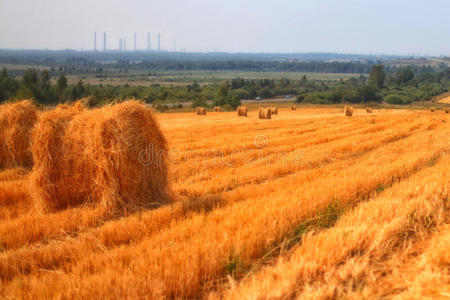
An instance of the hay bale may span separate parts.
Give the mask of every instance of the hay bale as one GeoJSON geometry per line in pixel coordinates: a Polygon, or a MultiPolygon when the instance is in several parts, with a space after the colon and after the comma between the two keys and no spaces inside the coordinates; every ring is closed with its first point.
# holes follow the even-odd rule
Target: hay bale
{"type": "Polygon", "coordinates": [[[215,106],[214,109],[215,112],[221,112],[221,107],[219,106],[215,106]]]}
{"type": "Polygon", "coordinates": [[[372,113],[372,108],[371,107],[367,107],[366,110],[367,113],[372,113]]]}
{"type": "Polygon", "coordinates": [[[43,114],[33,131],[32,144],[32,152],[35,163],[31,176],[32,194],[36,207],[41,211],[47,212],[80,205],[91,205],[114,215],[132,212],[144,207],[152,207],[169,201],[167,186],[167,169],[165,161],[167,150],[167,143],[151,111],[138,101],[129,101],[115,105],[91,110],[78,110],[73,107],[68,109],[59,107],[43,114]]]}
{"type": "Polygon", "coordinates": [[[245,106],[238,106],[237,111],[237,115],[240,116],[247,116],[247,107],[245,106]]]}
{"type": "Polygon", "coordinates": [[[271,110],[270,108],[266,109],[262,108],[259,108],[258,111],[258,115],[259,119],[271,119],[271,110]]]}
{"type": "Polygon", "coordinates": [[[271,114],[273,115],[274,114],[278,114],[278,107],[270,107],[271,114]]]}
{"type": "Polygon", "coordinates": [[[345,116],[352,116],[353,114],[353,107],[351,106],[345,106],[344,109],[345,116]]]}
{"type": "Polygon", "coordinates": [[[430,111],[433,112],[435,112],[435,107],[430,107],[430,111]]]}
{"type": "Polygon", "coordinates": [[[445,108],[445,112],[446,114],[450,113],[450,109],[449,108],[445,108]]]}
{"type": "Polygon", "coordinates": [[[206,108],[202,107],[197,107],[196,110],[197,115],[206,115],[206,108]]]}
{"type": "Polygon", "coordinates": [[[296,106],[294,104],[292,107],[291,105],[291,110],[296,110],[296,106]]]}
{"type": "Polygon", "coordinates": [[[27,100],[6,104],[0,106],[0,168],[28,167],[32,167],[32,157],[30,149],[31,132],[38,119],[38,111],[31,101],[27,100]]]}

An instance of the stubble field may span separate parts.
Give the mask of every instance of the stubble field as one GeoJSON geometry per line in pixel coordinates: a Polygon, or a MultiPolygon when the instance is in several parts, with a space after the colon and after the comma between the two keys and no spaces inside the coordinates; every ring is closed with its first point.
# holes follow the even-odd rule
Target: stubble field
{"type": "Polygon", "coordinates": [[[4,169],[0,173],[0,297],[8,299],[29,298],[107,298],[231,298],[235,299],[338,298],[393,298],[450,297],[450,217],[449,208],[450,138],[450,115],[440,111],[375,110],[371,115],[358,108],[352,117],[345,117],[341,108],[288,109],[283,107],[271,120],[258,120],[256,111],[250,111],[245,118],[229,112],[208,112],[204,117],[189,113],[155,114],[156,118],[168,142],[168,180],[173,203],[116,217],[84,205],[44,214],[35,212],[29,186],[30,172],[24,168],[4,169]]]}

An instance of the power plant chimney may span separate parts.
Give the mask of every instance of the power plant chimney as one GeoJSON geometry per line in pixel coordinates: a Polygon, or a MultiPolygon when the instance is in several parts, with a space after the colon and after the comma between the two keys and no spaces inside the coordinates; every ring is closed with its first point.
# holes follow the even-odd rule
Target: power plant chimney
{"type": "Polygon", "coordinates": [[[147,37],[148,41],[147,48],[149,50],[151,50],[151,36],[150,32],[148,32],[148,36],[147,37]]]}
{"type": "Polygon", "coordinates": [[[157,47],[159,48],[157,48],[159,52],[160,50],[161,52],[160,41],[160,33],[158,33],[157,47]]]}
{"type": "Polygon", "coordinates": [[[126,39],[123,39],[123,51],[126,52],[126,39]]]}
{"type": "Polygon", "coordinates": [[[137,50],[137,46],[136,35],[136,31],[134,34],[134,49],[135,53],[137,50]]]}
{"type": "Polygon", "coordinates": [[[103,39],[104,37],[103,42],[103,51],[106,51],[106,32],[104,32],[104,34],[103,39]]]}
{"type": "Polygon", "coordinates": [[[94,50],[96,53],[97,49],[97,39],[96,32],[94,32],[94,50]]]}

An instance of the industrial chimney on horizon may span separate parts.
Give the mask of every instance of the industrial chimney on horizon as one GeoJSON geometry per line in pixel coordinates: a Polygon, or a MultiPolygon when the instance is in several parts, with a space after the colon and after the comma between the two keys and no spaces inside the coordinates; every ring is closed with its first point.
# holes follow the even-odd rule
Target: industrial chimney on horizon
{"type": "Polygon", "coordinates": [[[94,32],[94,52],[98,51],[97,50],[97,37],[96,39],[97,35],[96,37],[96,32],[94,32]]]}
{"type": "Polygon", "coordinates": [[[161,51],[160,43],[161,39],[160,37],[160,33],[158,33],[157,47],[158,51],[161,51]]]}
{"type": "Polygon", "coordinates": [[[104,32],[103,41],[103,51],[106,51],[106,32],[104,32]]]}
{"type": "Polygon", "coordinates": [[[149,50],[151,50],[151,34],[152,33],[148,32],[147,41],[148,39],[147,48],[149,50]]]}
{"type": "Polygon", "coordinates": [[[137,41],[136,38],[137,40],[136,35],[136,31],[134,34],[134,50],[136,53],[137,49],[137,41]]]}

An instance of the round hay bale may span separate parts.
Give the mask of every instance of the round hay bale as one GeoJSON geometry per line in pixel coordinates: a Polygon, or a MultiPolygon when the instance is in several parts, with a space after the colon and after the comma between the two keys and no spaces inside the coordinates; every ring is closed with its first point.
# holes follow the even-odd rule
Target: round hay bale
{"type": "Polygon", "coordinates": [[[245,106],[238,106],[237,111],[237,115],[240,116],[245,116],[246,118],[247,114],[247,107],[245,106]]]}
{"type": "Polygon", "coordinates": [[[450,113],[450,109],[449,108],[445,108],[445,112],[446,114],[450,113]]]}
{"type": "Polygon", "coordinates": [[[206,115],[206,108],[202,107],[197,107],[196,110],[197,115],[206,115]]]}
{"type": "Polygon", "coordinates": [[[371,107],[367,107],[366,110],[367,113],[372,113],[372,108],[371,107]]]}
{"type": "Polygon", "coordinates": [[[221,107],[219,106],[215,106],[214,109],[215,112],[221,112],[221,107]]]}
{"type": "Polygon", "coordinates": [[[351,106],[345,106],[344,109],[345,116],[352,116],[353,114],[353,107],[351,106]]]}
{"type": "Polygon", "coordinates": [[[430,107],[430,111],[433,112],[435,112],[435,107],[430,107]]]}
{"type": "Polygon", "coordinates": [[[32,157],[30,149],[31,136],[31,132],[37,121],[39,116],[37,109],[30,100],[24,100],[19,102],[6,104],[0,106],[0,168],[28,167],[32,167],[32,157]]]}
{"type": "Polygon", "coordinates": [[[59,107],[42,115],[33,132],[32,151],[35,164],[31,175],[32,193],[36,206],[40,211],[47,212],[82,205],[92,205],[113,214],[121,214],[155,206],[168,202],[166,157],[167,151],[167,143],[151,111],[138,101],[129,101],[93,110],[78,110],[72,107],[68,109],[59,107]]]}
{"type": "Polygon", "coordinates": [[[259,108],[258,111],[258,115],[259,119],[271,119],[271,110],[270,108],[266,109],[262,108],[259,108]]]}
{"type": "Polygon", "coordinates": [[[274,114],[278,114],[278,107],[271,107],[270,109],[272,116],[274,114]]]}
{"type": "Polygon", "coordinates": [[[296,106],[294,104],[292,107],[291,105],[291,110],[296,110],[296,106]]]}

